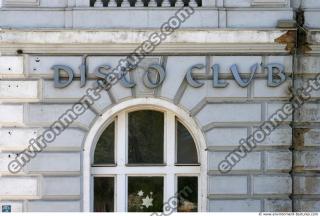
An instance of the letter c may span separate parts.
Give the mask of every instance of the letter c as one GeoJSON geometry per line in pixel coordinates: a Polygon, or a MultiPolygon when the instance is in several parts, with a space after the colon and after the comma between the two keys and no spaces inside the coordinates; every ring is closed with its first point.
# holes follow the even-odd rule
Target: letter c
{"type": "Polygon", "coordinates": [[[153,64],[151,65],[150,65],[144,75],[143,79],[144,85],[148,88],[152,89],[156,88],[163,83],[164,80],[166,76],[166,73],[164,69],[161,65],[157,64],[153,64]],[[152,81],[149,74],[150,74],[150,69],[152,69],[156,71],[158,76],[157,77],[157,81],[155,82],[152,81]]]}
{"type": "Polygon", "coordinates": [[[192,73],[194,68],[195,69],[199,69],[199,70],[204,68],[205,66],[202,64],[197,64],[193,66],[187,71],[186,75],[186,79],[189,84],[190,85],[195,88],[198,88],[204,85],[205,84],[194,79],[192,73]]]}

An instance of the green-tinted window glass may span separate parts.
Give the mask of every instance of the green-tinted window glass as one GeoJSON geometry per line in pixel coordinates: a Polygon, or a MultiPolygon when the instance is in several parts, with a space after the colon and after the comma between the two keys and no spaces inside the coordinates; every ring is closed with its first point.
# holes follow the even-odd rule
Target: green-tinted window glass
{"type": "Polygon", "coordinates": [[[114,178],[112,177],[95,177],[94,180],[94,211],[97,212],[113,212],[114,210],[114,178]]]}
{"type": "Polygon", "coordinates": [[[128,160],[129,164],[163,164],[164,144],[164,113],[160,112],[148,110],[144,110],[142,111],[137,111],[129,113],[129,122],[128,129],[129,133],[128,154],[128,160]]]}
{"type": "Polygon", "coordinates": [[[180,164],[198,164],[197,150],[196,147],[195,143],[192,136],[185,126],[181,123],[178,121],[176,121],[177,133],[177,163],[180,164]]]}
{"type": "Polygon", "coordinates": [[[95,149],[94,159],[94,163],[95,165],[104,164],[114,164],[115,162],[114,154],[115,132],[115,122],[112,122],[104,131],[100,137],[95,149]]]}
{"type": "Polygon", "coordinates": [[[197,212],[198,208],[198,177],[180,176],[182,177],[178,177],[178,212],[197,212]]]}

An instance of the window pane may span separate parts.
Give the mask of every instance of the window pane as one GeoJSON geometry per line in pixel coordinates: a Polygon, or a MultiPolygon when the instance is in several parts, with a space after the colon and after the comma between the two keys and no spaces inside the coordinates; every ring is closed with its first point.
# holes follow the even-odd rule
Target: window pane
{"type": "Polygon", "coordinates": [[[114,178],[112,177],[95,177],[94,180],[94,211],[97,212],[113,212],[114,210],[114,178]]]}
{"type": "Polygon", "coordinates": [[[198,178],[196,177],[178,177],[178,201],[179,199],[178,206],[178,212],[196,212],[198,209],[198,178]]]}
{"type": "Polygon", "coordinates": [[[180,164],[197,164],[198,162],[197,151],[195,143],[192,136],[184,125],[178,121],[176,121],[177,133],[177,163],[180,164]]]}
{"type": "Polygon", "coordinates": [[[163,200],[163,177],[128,177],[128,212],[162,212],[163,200]]]}
{"type": "Polygon", "coordinates": [[[142,111],[137,111],[129,113],[129,130],[128,159],[128,163],[139,164],[150,164],[163,163],[163,155],[164,125],[164,113],[160,112],[148,110],[142,111]]]}
{"type": "Polygon", "coordinates": [[[113,164],[115,163],[114,158],[114,150],[115,126],[115,122],[112,122],[105,130],[102,134],[96,146],[94,157],[94,164],[113,164]]]}

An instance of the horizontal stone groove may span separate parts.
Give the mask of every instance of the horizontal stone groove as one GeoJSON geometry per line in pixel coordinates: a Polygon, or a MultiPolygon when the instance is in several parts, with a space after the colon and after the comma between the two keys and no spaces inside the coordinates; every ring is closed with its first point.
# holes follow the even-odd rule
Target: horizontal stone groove
{"type": "MultiPolygon", "coordinates": [[[[223,122],[219,122],[209,123],[209,124],[202,127],[202,130],[206,132],[211,130],[215,128],[227,128],[225,127],[235,128],[240,127],[238,128],[247,127],[258,127],[265,121],[262,121],[258,122],[223,122]]],[[[291,122],[284,122],[278,125],[282,126],[290,126],[291,124],[291,122]]]]}
{"type": "Polygon", "coordinates": [[[284,175],[289,173],[287,172],[291,171],[289,169],[287,170],[278,170],[280,171],[274,170],[270,171],[256,170],[235,170],[237,171],[231,170],[228,175],[223,175],[218,171],[209,170],[207,173],[208,176],[227,176],[225,177],[231,176],[235,176],[252,175],[274,175],[281,176],[282,174],[284,175]]]}
{"type": "Polygon", "coordinates": [[[299,177],[320,177],[320,173],[316,172],[309,172],[301,173],[293,172],[293,176],[296,177],[296,176],[299,177]]]}
{"type": "MultiPolygon", "coordinates": [[[[238,175],[245,176],[253,177],[257,176],[274,177],[287,177],[288,175],[288,173],[283,173],[271,172],[265,175],[259,174],[256,175],[251,173],[246,175],[245,175],[242,173],[235,173],[225,174],[221,174],[218,170],[217,172],[219,173],[209,175],[212,176],[222,176],[226,177],[233,176],[240,176],[238,175]]],[[[236,171],[239,172],[250,172],[250,170],[242,170],[240,171],[236,171]]],[[[262,170],[258,171],[261,172],[261,171],[262,170]]]]}
{"type": "MultiPolygon", "coordinates": [[[[177,54],[186,55],[192,55],[221,54],[238,55],[244,53],[244,55],[253,54],[257,55],[259,54],[272,55],[276,54],[280,55],[284,55],[289,52],[285,50],[285,46],[279,45],[272,47],[270,45],[260,46],[255,46],[251,44],[246,44],[248,45],[238,46],[225,45],[225,47],[218,47],[214,45],[210,46],[211,45],[201,46],[202,45],[195,46],[191,46],[183,45],[185,46],[174,47],[170,45],[165,45],[161,46],[155,50],[154,54],[161,55],[167,55],[173,52],[177,54]]],[[[123,55],[127,55],[131,54],[130,51],[134,50],[138,45],[138,44],[134,46],[125,48],[116,48],[110,49],[110,46],[103,48],[100,46],[90,48],[80,47],[68,48],[69,44],[64,44],[61,48],[53,47],[49,47],[45,45],[41,47],[37,46],[32,47],[20,46],[24,53],[29,54],[58,54],[62,52],[66,54],[99,54],[106,54],[115,55],[119,54],[123,55]],[[109,52],[105,51],[109,49],[109,52]]],[[[3,54],[16,54],[17,47],[15,46],[11,48],[5,47],[0,44],[0,48],[3,54]]]]}
{"type": "MultiPolygon", "coordinates": [[[[82,124],[76,123],[71,124],[73,125],[68,126],[68,128],[72,128],[77,129],[84,131],[89,131],[90,127],[82,124]]],[[[24,123],[24,126],[37,127],[50,127],[53,122],[50,122],[46,123],[24,123]]],[[[20,125],[6,124],[7,123],[3,124],[4,126],[9,127],[18,126],[20,125]]]]}
{"type": "Polygon", "coordinates": [[[57,177],[71,177],[80,176],[81,174],[81,172],[75,171],[60,172],[54,171],[53,172],[43,171],[38,172],[34,171],[30,171],[27,173],[33,175],[35,174],[44,176],[57,177]]]}
{"type": "MultiPolygon", "coordinates": [[[[258,144],[260,145],[256,147],[251,151],[254,152],[272,151],[275,150],[288,150],[291,146],[291,144],[283,145],[280,146],[275,144],[258,144]]],[[[207,147],[207,151],[210,152],[222,152],[234,150],[235,148],[239,147],[239,145],[236,145],[232,146],[211,146],[207,147]]]]}
{"type": "MultiPolygon", "coordinates": [[[[47,147],[41,152],[53,152],[57,153],[62,152],[60,153],[67,152],[81,152],[82,150],[81,148],[65,147],[66,148],[60,147],[47,147]]],[[[1,152],[8,153],[19,153],[24,150],[26,149],[22,147],[19,148],[9,147],[0,147],[1,152]]]]}
{"type": "Polygon", "coordinates": [[[210,200],[227,199],[267,199],[265,198],[272,199],[289,199],[289,197],[288,195],[280,194],[272,194],[254,195],[236,195],[238,194],[230,195],[218,195],[208,194],[207,198],[210,200]]]}
{"type": "Polygon", "coordinates": [[[295,173],[299,173],[310,172],[319,172],[320,170],[320,168],[317,166],[312,167],[308,166],[307,167],[301,166],[294,166],[293,169],[295,173]]]}
{"type": "Polygon", "coordinates": [[[47,196],[43,196],[42,195],[41,200],[58,200],[56,201],[60,200],[58,201],[65,200],[67,201],[72,200],[80,200],[81,198],[81,196],[79,195],[45,195],[47,196]]]}
{"type": "Polygon", "coordinates": [[[1,196],[1,200],[8,200],[12,201],[25,200],[39,200],[42,198],[39,196],[1,196]]]}
{"type": "Polygon", "coordinates": [[[310,195],[308,194],[304,195],[296,194],[292,194],[292,197],[295,199],[315,199],[319,200],[320,199],[320,195],[310,195]]]}

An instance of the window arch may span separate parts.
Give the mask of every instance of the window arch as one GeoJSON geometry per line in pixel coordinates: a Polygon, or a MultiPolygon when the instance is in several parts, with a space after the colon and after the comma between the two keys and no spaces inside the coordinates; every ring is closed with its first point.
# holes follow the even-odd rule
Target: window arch
{"type": "MultiPolygon", "coordinates": [[[[207,211],[207,160],[206,143],[204,135],[194,118],[190,116],[188,112],[168,101],[157,98],[133,98],[135,99],[126,100],[115,105],[107,109],[103,114],[96,118],[95,122],[91,126],[87,134],[83,144],[83,151],[81,163],[82,171],[82,207],[84,212],[94,211],[94,185],[95,177],[114,177],[109,179],[110,181],[102,185],[115,185],[112,189],[115,195],[114,200],[114,211],[123,212],[128,210],[127,201],[128,192],[123,192],[128,190],[128,176],[134,176],[138,177],[148,169],[147,175],[151,177],[163,176],[163,201],[174,203],[172,198],[181,185],[177,185],[177,177],[181,177],[183,182],[182,176],[191,177],[196,176],[198,181],[198,211],[207,211]],[[127,137],[120,134],[127,133],[127,131],[116,130],[119,128],[126,128],[127,120],[126,113],[143,109],[146,110],[153,110],[163,112],[165,116],[165,132],[164,151],[172,153],[168,156],[164,157],[165,164],[156,166],[149,165],[145,166],[130,166],[126,160],[126,150],[127,137]],[[169,143],[176,143],[176,136],[165,136],[169,132],[175,131],[175,124],[167,124],[168,118],[172,122],[179,121],[190,133],[194,140],[196,146],[199,165],[185,164],[181,164],[176,161],[176,145],[167,145],[167,139],[169,143]],[[100,137],[105,131],[105,130],[113,121],[115,125],[115,152],[114,154],[115,160],[114,164],[94,164],[94,155],[100,137]],[[179,169],[177,173],[172,172],[172,169],[179,169]],[[129,173],[124,171],[120,167],[126,168],[129,173]],[[116,186],[121,184],[121,187],[116,186]]],[[[172,205],[169,205],[169,209],[164,207],[164,212],[173,212],[172,205]]]]}
{"type": "Polygon", "coordinates": [[[165,211],[163,204],[171,198],[179,202],[176,211],[198,211],[199,193],[199,186],[200,164],[198,160],[198,151],[194,140],[191,134],[178,117],[173,113],[168,111],[149,109],[140,109],[136,110],[129,110],[118,113],[107,126],[102,133],[98,140],[94,151],[92,163],[93,189],[94,187],[93,204],[93,211],[112,211],[117,210],[122,198],[125,200],[123,210],[134,212],[154,212],[165,211]],[[179,196],[174,194],[181,192],[179,196]]]}

